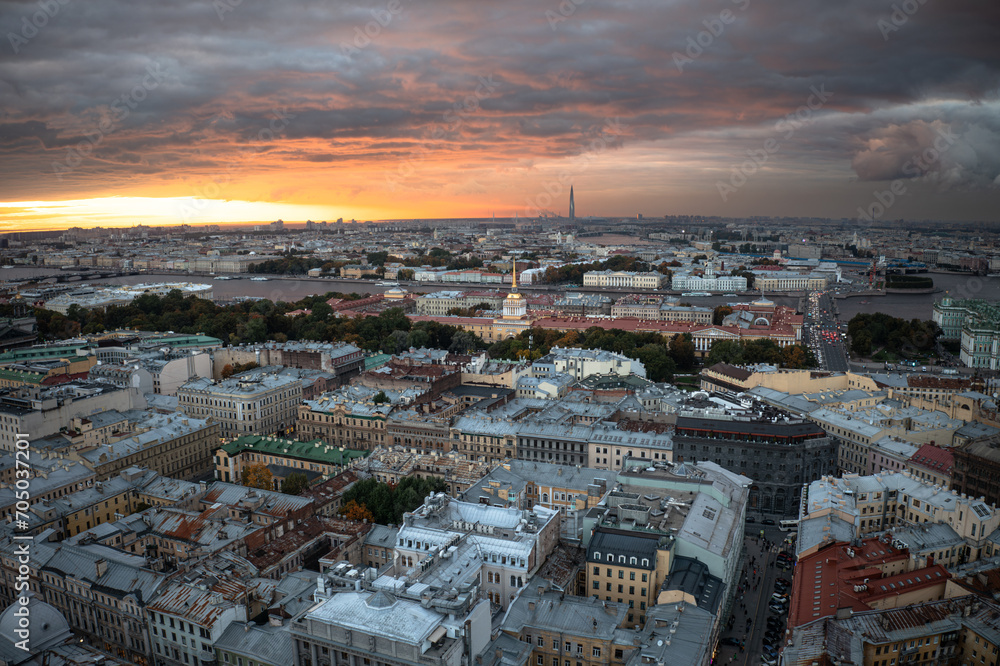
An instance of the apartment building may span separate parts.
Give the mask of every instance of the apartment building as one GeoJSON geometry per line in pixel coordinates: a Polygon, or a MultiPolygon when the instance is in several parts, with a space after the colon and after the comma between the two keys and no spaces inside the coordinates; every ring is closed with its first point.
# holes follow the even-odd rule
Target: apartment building
{"type": "Polygon", "coordinates": [[[267,375],[248,378],[235,377],[222,381],[207,379],[196,379],[180,387],[177,392],[178,409],[189,416],[200,419],[212,418],[220,427],[220,436],[227,439],[249,434],[288,434],[295,429],[297,411],[302,399],[302,382],[298,378],[279,375],[267,375]]]}
{"type": "Polygon", "coordinates": [[[63,453],[68,459],[80,461],[94,472],[98,480],[108,479],[133,466],[140,466],[174,478],[183,479],[194,479],[202,476],[211,470],[212,455],[218,445],[220,437],[220,425],[210,420],[192,418],[179,413],[163,414],[152,412],[129,412],[129,419],[122,429],[103,442],[88,447],[72,448],[63,453]]]}
{"type": "Polygon", "coordinates": [[[0,396],[0,451],[15,451],[19,433],[28,434],[32,440],[56,434],[75,417],[88,415],[98,412],[117,409],[144,409],[146,405],[145,397],[135,388],[124,389],[105,384],[80,380],[52,387],[43,388],[26,386],[11,390],[0,396]]]}
{"type": "Polygon", "coordinates": [[[299,438],[318,438],[333,446],[359,450],[369,450],[388,445],[386,422],[396,405],[408,405],[423,393],[423,389],[382,390],[361,386],[347,386],[313,400],[304,401],[298,408],[297,421],[299,438]]]}
{"type": "MultiPolygon", "coordinates": [[[[618,530],[608,527],[599,527],[591,537],[587,550],[587,593],[605,601],[614,601],[627,607],[623,625],[626,629],[645,624],[647,610],[655,604],[660,587],[670,570],[671,541],[658,534],[627,530],[618,530]]],[[[618,505],[619,515],[627,521],[631,505],[624,503],[618,505]]],[[[613,491],[607,498],[611,503],[618,498],[613,491]]]]}
{"type": "Polygon", "coordinates": [[[833,662],[859,664],[866,666],[893,666],[897,664],[974,664],[994,666],[998,663],[996,652],[1000,639],[1000,608],[991,600],[972,595],[919,603],[905,607],[844,613],[835,617],[819,618],[793,630],[790,643],[782,650],[782,663],[788,666],[808,666],[812,664],[833,662]]]}
{"type": "Polygon", "coordinates": [[[850,540],[890,530],[897,541],[909,545],[912,540],[917,548],[933,556],[935,561],[950,563],[970,562],[994,554],[1000,527],[1000,511],[983,500],[933,485],[906,472],[861,476],[849,473],[839,478],[825,477],[808,485],[800,510],[798,548],[799,555],[810,552],[833,540],[850,540]],[[941,525],[942,534],[935,536],[930,530],[935,523],[941,525]],[[929,548],[920,546],[926,540],[929,548]]]}
{"type": "Polygon", "coordinates": [[[297,441],[271,436],[243,435],[214,450],[214,477],[218,480],[229,483],[241,483],[243,471],[254,464],[265,464],[272,472],[274,485],[273,490],[280,490],[280,481],[295,472],[304,473],[310,479],[335,476],[351,465],[352,461],[367,456],[370,452],[366,450],[354,450],[330,445],[320,439],[308,441],[297,441]]]}

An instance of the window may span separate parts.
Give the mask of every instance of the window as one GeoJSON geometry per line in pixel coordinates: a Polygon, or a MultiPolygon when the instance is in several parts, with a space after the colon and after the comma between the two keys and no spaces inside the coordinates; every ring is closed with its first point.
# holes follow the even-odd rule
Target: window
{"type": "Polygon", "coordinates": [[[599,583],[600,582],[595,580],[592,585],[593,589],[598,590],[600,589],[599,583]]]}
{"type": "Polygon", "coordinates": [[[544,638],[541,636],[539,636],[537,640],[537,643],[539,647],[544,647],[544,638]]]}
{"type": "Polygon", "coordinates": [[[536,661],[537,665],[540,666],[544,666],[544,658],[542,655],[538,655],[536,661]]]}
{"type": "Polygon", "coordinates": [[[600,571],[599,567],[595,566],[593,569],[593,575],[598,576],[600,571]]]}
{"type": "Polygon", "coordinates": [[[601,657],[601,648],[596,646],[592,648],[592,656],[597,658],[601,657]]]}

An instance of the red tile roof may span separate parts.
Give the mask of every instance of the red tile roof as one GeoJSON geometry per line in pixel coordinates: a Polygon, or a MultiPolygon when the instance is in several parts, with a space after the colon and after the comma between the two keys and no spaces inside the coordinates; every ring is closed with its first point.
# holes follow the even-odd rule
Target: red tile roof
{"type": "Polygon", "coordinates": [[[939,472],[945,474],[950,474],[953,466],[954,458],[951,450],[931,444],[924,444],[918,450],[908,461],[909,463],[935,472],[939,472]]]}
{"type": "Polygon", "coordinates": [[[909,561],[908,550],[898,550],[875,538],[865,540],[857,549],[844,542],[831,544],[799,560],[795,567],[789,612],[789,627],[797,627],[824,617],[835,616],[839,608],[849,608],[856,612],[871,610],[871,604],[880,599],[943,583],[951,576],[946,569],[939,565],[883,577],[883,566],[909,561]]]}

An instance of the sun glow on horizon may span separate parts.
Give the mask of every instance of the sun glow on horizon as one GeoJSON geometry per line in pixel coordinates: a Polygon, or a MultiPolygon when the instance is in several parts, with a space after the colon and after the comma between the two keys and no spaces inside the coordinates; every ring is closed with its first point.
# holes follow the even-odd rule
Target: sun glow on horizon
{"type": "Polygon", "coordinates": [[[387,211],[369,207],[314,205],[289,203],[202,199],[194,197],[136,197],[117,196],[59,201],[26,201],[0,202],[0,232],[59,230],[74,227],[129,227],[141,224],[149,226],[196,225],[218,224],[225,225],[266,223],[280,219],[296,222],[310,219],[318,221],[344,219],[370,220],[391,217],[387,211]]]}

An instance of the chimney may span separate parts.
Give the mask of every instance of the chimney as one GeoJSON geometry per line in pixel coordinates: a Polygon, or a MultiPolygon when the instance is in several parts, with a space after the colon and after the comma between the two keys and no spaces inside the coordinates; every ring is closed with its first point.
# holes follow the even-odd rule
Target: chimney
{"type": "Polygon", "coordinates": [[[102,558],[103,559],[96,560],[95,563],[96,577],[99,578],[105,574],[107,570],[108,564],[107,560],[102,558]]]}

